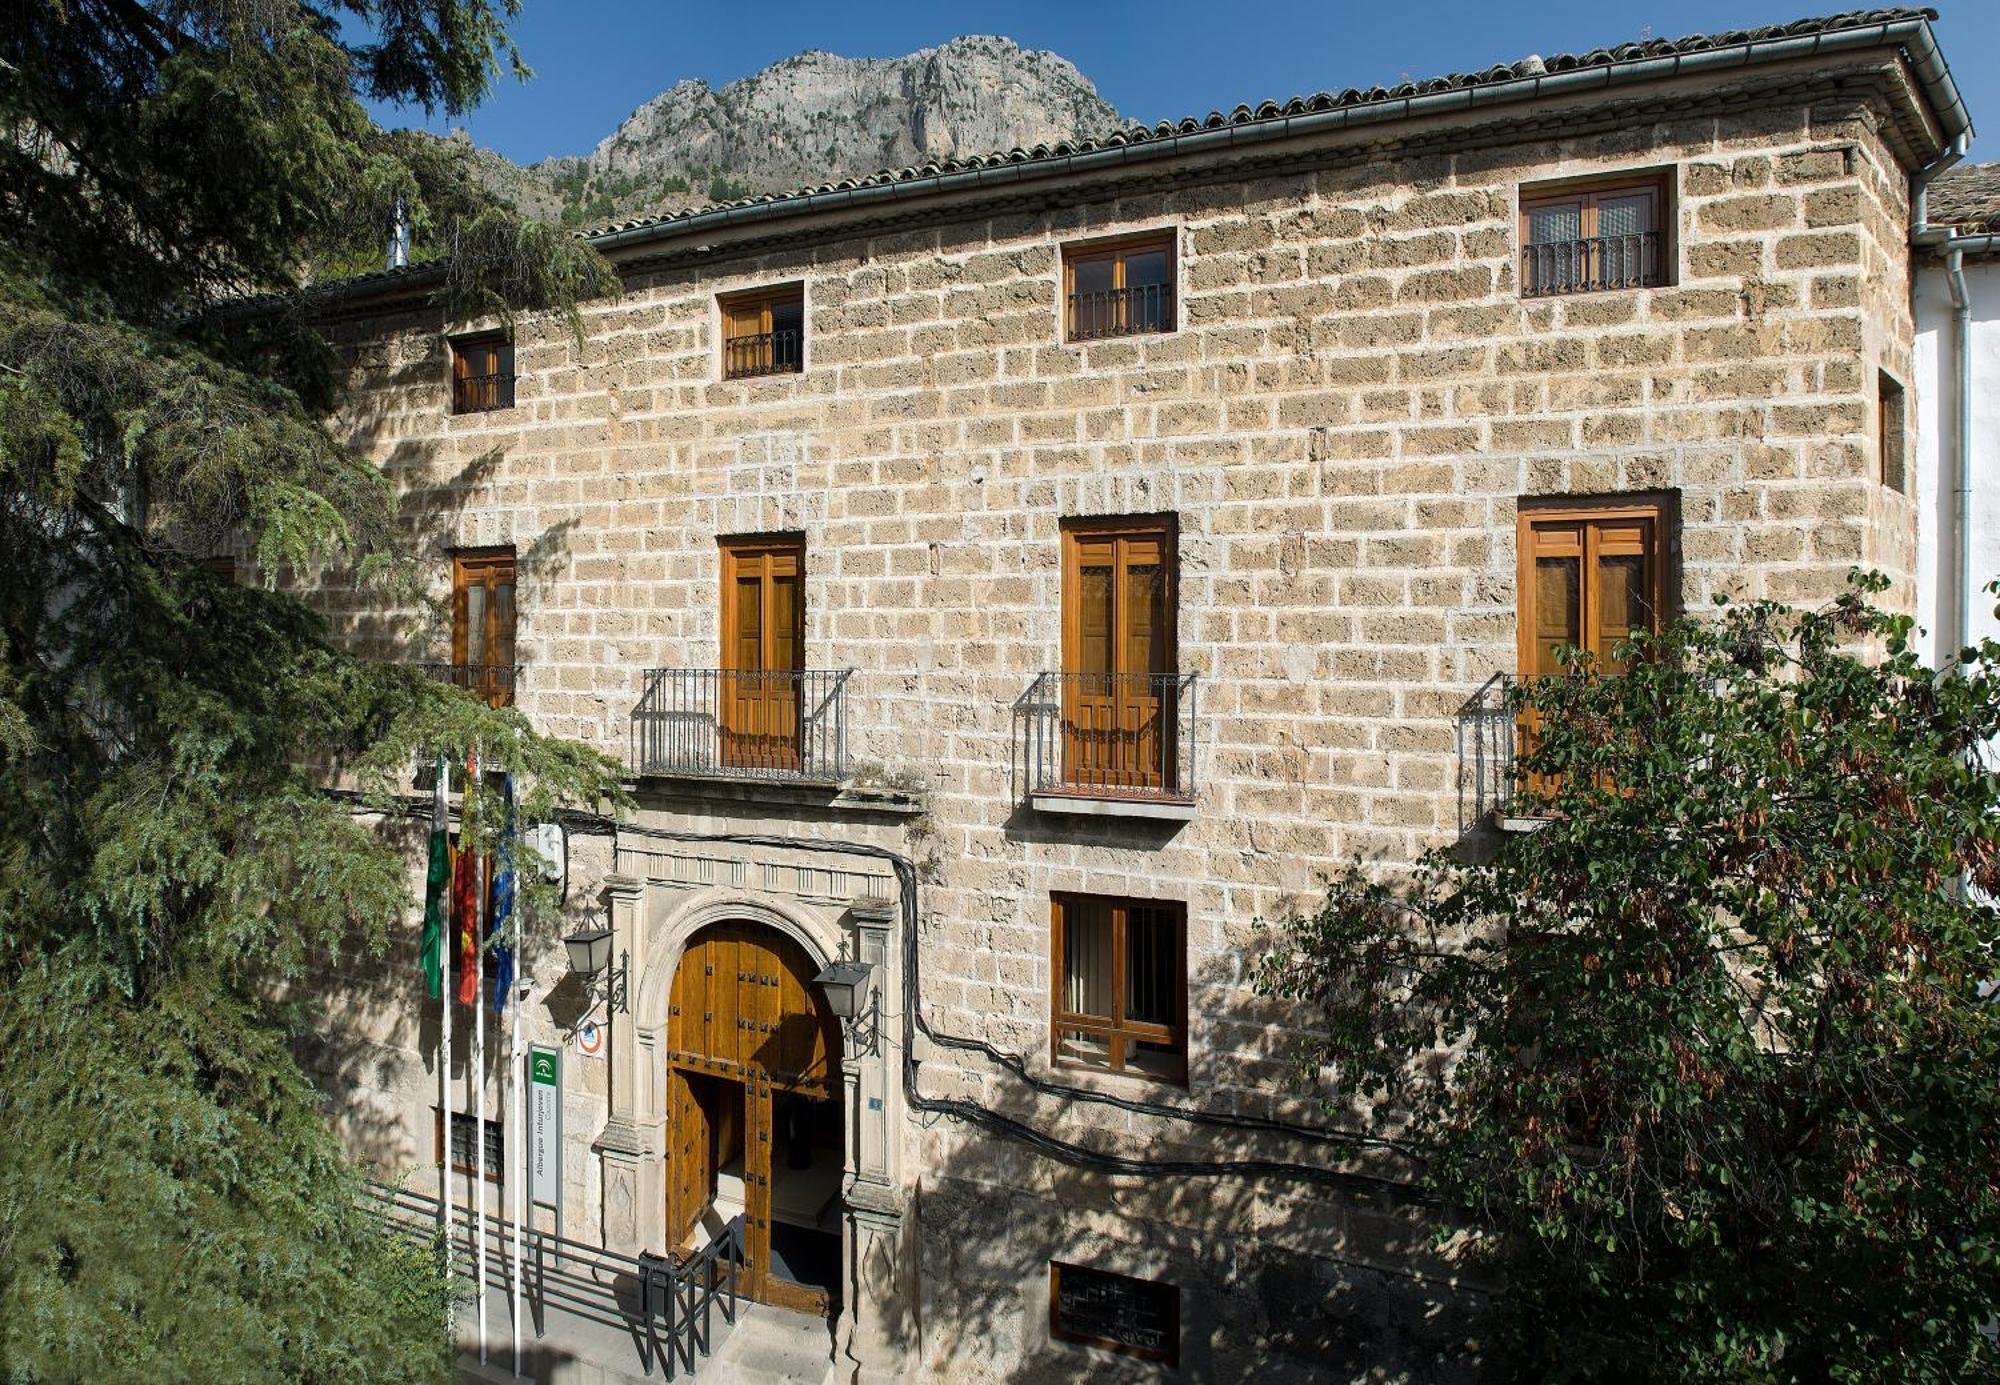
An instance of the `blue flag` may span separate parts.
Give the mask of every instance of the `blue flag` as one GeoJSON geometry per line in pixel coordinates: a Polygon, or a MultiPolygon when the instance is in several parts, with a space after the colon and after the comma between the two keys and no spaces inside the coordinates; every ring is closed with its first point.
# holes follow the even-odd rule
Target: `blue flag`
{"type": "Polygon", "coordinates": [[[514,908],[515,883],[514,868],[516,826],[511,776],[501,776],[505,807],[505,826],[497,851],[489,898],[489,935],[493,965],[493,1004],[496,1015],[504,1014],[512,985],[514,957],[507,930],[514,908]]]}

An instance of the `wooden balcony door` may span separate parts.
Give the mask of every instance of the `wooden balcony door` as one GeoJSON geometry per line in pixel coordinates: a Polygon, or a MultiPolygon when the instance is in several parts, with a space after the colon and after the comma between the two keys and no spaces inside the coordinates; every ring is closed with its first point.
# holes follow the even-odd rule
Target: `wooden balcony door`
{"type": "Polygon", "coordinates": [[[453,615],[453,648],[454,682],[475,691],[496,707],[512,703],[516,657],[516,565],[512,548],[461,553],[454,556],[453,615]]]}
{"type": "Polygon", "coordinates": [[[1073,791],[1101,793],[1174,791],[1175,754],[1174,629],[1175,622],[1174,535],[1171,523],[1160,521],[1077,524],[1065,530],[1063,637],[1063,786],[1073,791]]]}
{"type": "MultiPolygon", "coordinates": [[[[1618,647],[1635,632],[1658,632],[1665,607],[1664,512],[1659,503],[1598,510],[1524,510],[1520,522],[1520,673],[1523,680],[1566,673],[1560,652],[1571,647],[1590,654],[1594,670],[1613,676],[1629,666],[1618,647]]],[[[1535,712],[1528,712],[1521,728],[1523,751],[1531,748],[1539,728],[1535,712]]],[[[1538,779],[1529,786],[1546,790],[1550,785],[1538,779]]]]}
{"type": "Polygon", "coordinates": [[[802,679],[804,640],[804,547],[801,540],[725,540],[722,547],[722,663],[718,690],[721,762],[729,768],[796,772],[800,768],[802,679]]]}

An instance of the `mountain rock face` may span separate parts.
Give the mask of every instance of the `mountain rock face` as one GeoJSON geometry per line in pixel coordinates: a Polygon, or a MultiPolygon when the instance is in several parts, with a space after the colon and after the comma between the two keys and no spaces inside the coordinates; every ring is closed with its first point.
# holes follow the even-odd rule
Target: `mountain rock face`
{"type": "Polygon", "coordinates": [[[548,159],[522,170],[483,153],[478,164],[488,183],[529,211],[586,226],[680,207],[788,189],[947,157],[1102,135],[1124,122],[1075,66],[1053,52],[1025,50],[1005,37],[967,36],[895,59],[851,59],[820,51],[805,52],[715,90],[699,80],[682,81],[638,108],[587,157],[548,159]]]}

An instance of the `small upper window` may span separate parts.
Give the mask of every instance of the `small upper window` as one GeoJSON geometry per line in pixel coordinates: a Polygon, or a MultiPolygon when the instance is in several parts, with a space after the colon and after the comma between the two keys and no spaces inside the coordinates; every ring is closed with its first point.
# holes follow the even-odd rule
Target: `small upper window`
{"type": "Polygon", "coordinates": [[[454,340],[450,343],[452,356],[452,414],[467,414],[514,407],[514,346],[503,336],[497,333],[454,340]]]}
{"type": "Polygon", "coordinates": [[[1174,237],[1171,233],[1127,240],[1065,247],[1063,251],[1066,336],[1071,342],[1148,333],[1169,333],[1176,329],[1174,237]]]}
{"type": "Polygon", "coordinates": [[[1565,187],[1522,188],[1520,230],[1522,251],[1521,292],[1526,297],[1657,286],[1666,282],[1669,257],[1666,184],[1656,176],[1565,187]]]}
{"type": "Polygon", "coordinates": [[[723,373],[725,380],[802,372],[804,357],[804,286],[796,285],[729,296],[720,300],[723,320],[723,373]]]}
{"type": "Polygon", "coordinates": [[[1887,373],[1878,373],[1878,451],[1881,483],[1899,493],[1906,492],[1907,468],[1905,447],[1907,430],[1906,395],[1903,386],[1887,373]]]}

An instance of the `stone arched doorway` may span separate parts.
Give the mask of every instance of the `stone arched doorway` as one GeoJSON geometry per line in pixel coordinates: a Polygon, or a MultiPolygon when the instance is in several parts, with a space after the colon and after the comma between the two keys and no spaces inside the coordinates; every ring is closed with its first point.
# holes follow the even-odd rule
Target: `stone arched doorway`
{"type": "Polygon", "coordinates": [[[804,1311],[829,1313],[840,1283],[840,1197],[846,1145],[841,1119],[840,1031],[811,983],[817,969],[803,946],[773,927],[730,921],[704,926],[690,937],[675,970],[666,1024],[665,1227],[670,1246],[696,1245],[741,1211],[750,1295],[804,1311]]]}

